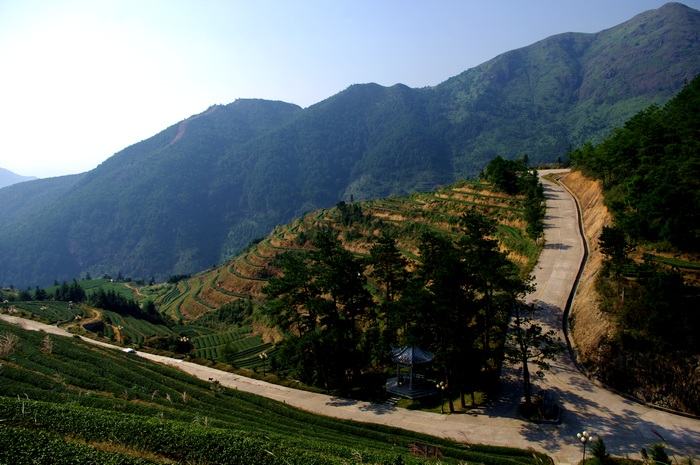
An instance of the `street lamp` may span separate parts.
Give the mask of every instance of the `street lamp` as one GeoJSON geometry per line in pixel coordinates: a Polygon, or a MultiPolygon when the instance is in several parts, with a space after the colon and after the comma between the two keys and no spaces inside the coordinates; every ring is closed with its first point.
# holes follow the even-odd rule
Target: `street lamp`
{"type": "Polygon", "coordinates": [[[444,413],[444,408],[443,395],[444,391],[446,388],[446,384],[442,381],[438,383],[437,382],[436,387],[440,393],[440,397],[441,413],[445,414],[444,413]]]}
{"type": "Polygon", "coordinates": [[[588,432],[584,430],[583,432],[577,434],[577,436],[583,445],[583,462],[582,460],[583,465],[585,465],[586,447],[587,444],[593,442],[593,437],[592,439],[593,434],[588,432]]]}

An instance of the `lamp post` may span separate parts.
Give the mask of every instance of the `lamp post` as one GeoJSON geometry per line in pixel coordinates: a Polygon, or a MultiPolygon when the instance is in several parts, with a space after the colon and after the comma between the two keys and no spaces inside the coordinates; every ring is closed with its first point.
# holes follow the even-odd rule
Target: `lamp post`
{"type": "Polygon", "coordinates": [[[446,384],[442,381],[438,383],[437,382],[436,387],[440,393],[440,397],[441,413],[444,414],[444,408],[443,395],[444,391],[446,388],[446,384]]]}
{"type": "Polygon", "coordinates": [[[586,445],[593,441],[593,437],[592,439],[593,434],[588,432],[584,430],[583,432],[577,434],[577,438],[580,440],[583,445],[583,462],[582,460],[583,465],[585,465],[586,447],[586,445]]]}

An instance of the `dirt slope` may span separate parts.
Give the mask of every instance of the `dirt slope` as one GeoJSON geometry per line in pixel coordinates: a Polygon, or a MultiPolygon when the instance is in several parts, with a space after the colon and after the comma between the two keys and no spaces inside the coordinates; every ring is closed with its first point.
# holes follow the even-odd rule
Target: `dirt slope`
{"type": "Polygon", "coordinates": [[[580,361],[589,366],[596,366],[599,343],[607,336],[610,336],[615,330],[614,326],[598,308],[598,298],[594,286],[595,277],[601,267],[602,259],[598,244],[598,239],[604,226],[609,226],[613,223],[611,216],[604,204],[602,190],[599,182],[586,178],[579,172],[570,172],[561,179],[562,183],[572,191],[578,200],[582,213],[584,230],[589,249],[588,259],[578,287],[576,295],[572,305],[570,323],[572,342],[576,347],[580,361]]]}

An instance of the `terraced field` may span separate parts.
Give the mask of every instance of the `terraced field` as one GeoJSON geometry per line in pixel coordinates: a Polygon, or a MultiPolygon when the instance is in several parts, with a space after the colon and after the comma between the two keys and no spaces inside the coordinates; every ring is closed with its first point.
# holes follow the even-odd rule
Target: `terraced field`
{"type": "Polygon", "coordinates": [[[254,369],[264,363],[260,356],[264,352],[267,356],[274,351],[273,343],[265,343],[260,335],[253,335],[250,327],[244,327],[230,332],[207,335],[196,337],[191,340],[195,348],[192,352],[192,356],[213,360],[219,360],[223,359],[237,367],[254,369]]]}
{"type": "Polygon", "coordinates": [[[401,238],[399,245],[405,256],[413,261],[418,257],[417,240],[422,231],[431,230],[457,235],[462,231],[459,222],[460,215],[473,208],[492,213],[499,223],[498,238],[502,247],[510,252],[509,258],[520,266],[524,273],[534,265],[539,248],[525,233],[523,198],[490,192],[488,183],[462,182],[435,192],[418,193],[405,197],[393,197],[358,203],[363,213],[363,221],[346,226],[340,224],[338,207],[312,212],[284,226],[279,226],[265,238],[228,263],[189,279],[186,286],[180,283],[156,302],[162,312],[189,322],[204,313],[236,299],[259,298],[263,296],[261,289],[270,277],[279,275],[279,271],[271,262],[274,257],[284,251],[308,246],[308,239],[316,228],[331,225],[337,229],[345,247],[359,255],[368,255],[371,247],[382,232],[393,231],[401,238]]]}
{"type": "Polygon", "coordinates": [[[123,315],[110,311],[103,311],[103,319],[111,323],[105,326],[105,336],[115,341],[130,344],[142,345],[146,338],[156,336],[166,336],[179,337],[180,335],[172,329],[164,325],[157,325],[141,319],[128,315],[123,315]]]}
{"type": "Polygon", "coordinates": [[[67,322],[79,320],[85,316],[83,310],[79,307],[68,302],[54,301],[29,301],[10,304],[4,304],[3,307],[7,307],[7,313],[39,320],[47,322],[67,322]]]}

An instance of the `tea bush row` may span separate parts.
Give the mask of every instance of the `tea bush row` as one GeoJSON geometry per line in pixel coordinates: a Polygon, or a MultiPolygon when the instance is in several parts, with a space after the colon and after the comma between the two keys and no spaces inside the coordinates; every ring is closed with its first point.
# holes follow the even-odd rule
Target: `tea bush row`
{"type": "MultiPolygon", "coordinates": [[[[326,464],[347,463],[347,459],[351,458],[355,449],[310,439],[291,439],[281,436],[223,429],[108,412],[73,406],[60,406],[44,403],[0,398],[0,414],[6,421],[7,430],[31,428],[44,432],[49,431],[58,436],[70,436],[89,443],[109,442],[170,459],[189,463],[214,464],[246,463],[267,464],[297,463],[302,464],[326,464]]],[[[385,454],[366,452],[378,459],[389,459],[385,454]]]]}
{"type": "Polygon", "coordinates": [[[47,432],[33,429],[0,427],[0,463],[18,465],[28,464],[37,465],[150,465],[165,463],[162,462],[135,457],[122,453],[101,451],[87,445],[75,443],[69,443],[47,432]]]}
{"type": "Polygon", "coordinates": [[[194,338],[191,341],[195,347],[199,349],[217,346],[242,339],[246,337],[250,334],[251,330],[248,326],[235,331],[231,331],[226,333],[221,333],[206,335],[194,338]]]}
{"type": "Polygon", "coordinates": [[[82,310],[76,306],[71,306],[68,302],[54,301],[22,301],[14,304],[17,309],[23,310],[37,316],[41,320],[53,323],[71,321],[78,317],[84,316],[82,310]]]}

